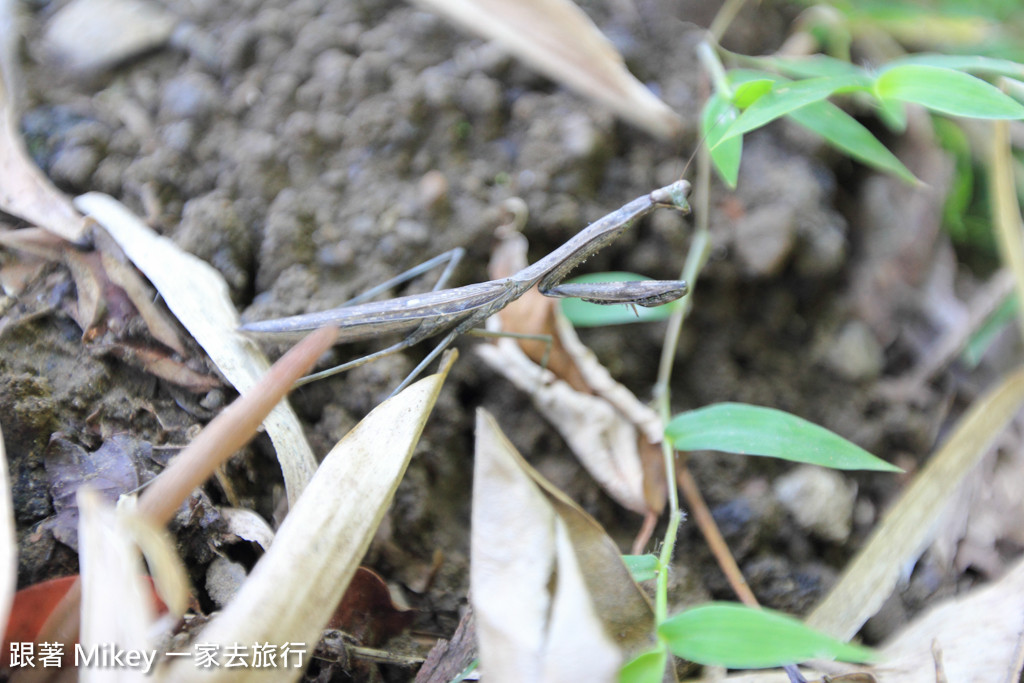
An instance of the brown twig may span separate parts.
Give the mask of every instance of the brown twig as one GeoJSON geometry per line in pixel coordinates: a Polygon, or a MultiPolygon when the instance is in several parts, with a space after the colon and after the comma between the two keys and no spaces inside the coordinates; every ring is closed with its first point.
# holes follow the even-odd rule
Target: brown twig
{"type": "Polygon", "coordinates": [[[677,482],[690,509],[690,513],[707,542],[712,553],[734,591],[744,604],[751,607],[759,607],[759,603],[750,589],[729,549],[708,508],[691,473],[684,462],[680,462],[677,467],[677,482]]]}

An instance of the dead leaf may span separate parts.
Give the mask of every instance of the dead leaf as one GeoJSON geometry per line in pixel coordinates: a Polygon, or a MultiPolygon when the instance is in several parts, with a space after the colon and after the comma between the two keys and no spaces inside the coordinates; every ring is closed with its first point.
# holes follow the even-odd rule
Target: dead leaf
{"type": "Polygon", "coordinates": [[[357,640],[361,644],[371,647],[377,647],[409,628],[416,614],[413,610],[400,608],[392,601],[390,592],[386,584],[378,574],[366,567],[358,567],[336,610],[327,624],[327,628],[340,629],[357,640]]]}
{"type": "MultiPolygon", "coordinates": [[[[86,486],[78,491],[77,503],[82,512],[79,531],[82,601],[80,642],[85,651],[102,647],[136,651],[153,651],[148,639],[156,619],[148,587],[142,578],[144,574],[141,556],[114,508],[86,486]]],[[[140,668],[125,667],[118,671],[118,681],[146,681],[149,677],[140,668]]],[[[108,675],[102,668],[80,667],[79,680],[88,682],[106,680],[108,675]]]]}
{"type": "MultiPolygon", "coordinates": [[[[532,289],[519,300],[488,320],[488,329],[519,334],[552,334],[552,348],[549,363],[550,372],[544,372],[536,363],[543,354],[543,344],[537,341],[532,360],[522,350],[523,341],[501,339],[495,344],[477,346],[476,350],[489,365],[530,396],[537,408],[563,436],[577,458],[600,485],[621,505],[642,515],[659,514],[665,503],[664,467],[660,448],[661,432],[658,416],[615,380],[580,340],[553,300],[532,289]]],[[[521,234],[503,226],[499,231],[500,241],[491,262],[490,276],[498,279],[526,266],[526,242],[521,234]]]]}
{"type": "MultiPolygon", "coordinates": [[[[207,263],[180,249],[173,241],[158,235],[118,201],[106,195],[92,193],[75,198],[76,204],[100,223],[126,254],[158,290],[172,312],[205,350],[223,375],[242,395],[250,390],[269,368],[269,362],[255,344],[237,331],[240,321],[223,277],[207,263]]],[[[296,416],[286,401],[281,401],[263,423],[274,444],[285,482],[289,503],[294,503],[316,469],[316,462],[296,416]]]]}
{"type": "Polygon", "coordinates": [[[204,393],[221,386],[222,382],[219,378],[194,371],[186,365],[170,357],[165,351],[126,342],[119,342],[111,344],[92,347],[98,352],[111,355],[132,366],[138,367],[155,376],[196,393],[204,393]]]}
{"type": "Polygon", "coordinates": [[[235,537],[258,544],[265,551],[271,546],[274,536],[274,531],[264,519],[254,511],[243,508],[221,508],[220,513],[227,525],[227,532],[235,537]]]}
{"type": "Polygon", "coordinates": [[[162,308],[156,305],[153,290],[142,278],[121,250],[105,231],[96,231],[94,240],[101,255],[102,264],[109,280],[123,290],[136,309],[154,338],[183,357],[187,356],[187,351],[178,333],[178,329],[162,308]]]}
{"type": "Polygon", "coordinates": [[[101,496],[109,502],[115,501],[120,495],[137,489],[140,483],[135,463],[142,458],[148,458],[149,444],[135,440],[126,435],[117,435],[107,440],[96,452],[90,453],[80,446],[59,436],[52,438],[45,453],[43,462],[50,485],[50,492],[56,514],[47,523],[58,540],[73,548],[78,549],[78,536],[79,514],[76,495],[81,486],[89,486],[95,494],[101,496]]]}
{"type": "Polygon", "coordinates": [[[890,595],[904,567],[916,560],[936,535],[940,514],[958,487],[992,445],[1024,402],[1024,370],[1019,370],[1004,379],[999,385],[978,399],[961,419],[944,445],[936,452],[884,518],[865,545],[845,570],[839,581],[808,618],[807,624],[843,641],[850,639],[890,595]]]}
{"type": "Polygon", "coordinates": [[[619,667],[626,658],[653,644],[653,612],[646,597],[631,579],[616,546],[595,521],[542,478],[517,453],[488,414],[480,410],[477,419],[471,547],[471,600],[476,614],[481,666],[489,681],[617,680],[619,667]]]}
{"type": "MultiPolygon", "coordinates": [[[[256,565],[232,602],[198,634],[198,642],[217,644],[223,648],[238,643],[293,643],[308,655],[343,594],[389,506],[450,367],[450,362],[444,363],[442,372],[422,379],[377,407],[331,450],[279,529],[272,546],[256,565]]],[[[282,681],[299,679],[304,668],[248,669],[246,680],[282,681]]],[[[191,680],[195,670],[192,660],[173,661],[158,674],[158,681],[191,680]]],[[[209,681],[237,680],[233,669],[222,668],[209,671],[209,681]]]]}
{"type": "Polygon", "coordinates": [[[481,35],[496,41],[532,67],[608,108],[623,119],[662,139],[674,138],[682,131],[681,119],[628,71],[621,56],[587,16],[570,0],[414,0],[419,4],[437,12],[481,35]]]}
{"type": "MultiPolygon", "coordinates": [[[[72,205],[69,199],[55,187],[29,157],[23,140],[17,130],[17,112],[12,88],[18,72],[14,51],[3,50],[0,54],[0,113],[0,209],[74,243],[83,243],[86,226],[85,221],[72,205]]],[[[4,16],[3,21],[6,26],[17,26],[15,16],[4,16]]],[[[13,3],[2,10],[14,9],[13,3]]]]}

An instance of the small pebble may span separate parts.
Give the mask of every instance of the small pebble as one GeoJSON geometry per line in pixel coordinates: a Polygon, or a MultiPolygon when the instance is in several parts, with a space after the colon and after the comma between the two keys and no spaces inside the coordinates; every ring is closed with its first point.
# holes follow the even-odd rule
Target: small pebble
{"type": "Polygon", "coordinates": [[[818,537],[831,542],[843,543],[850,535],[857,486],[852,482],[848,482],[838,471],[810,465],[802,465],[774,481],[773,489],[778,500],[789,511],[800,526],[818,537]]]}

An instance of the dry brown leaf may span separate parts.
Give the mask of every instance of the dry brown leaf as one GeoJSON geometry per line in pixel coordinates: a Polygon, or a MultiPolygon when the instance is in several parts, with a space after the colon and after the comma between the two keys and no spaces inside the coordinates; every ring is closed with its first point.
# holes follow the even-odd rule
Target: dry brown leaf
{"type": "MultiPolygon", "coordinates": [[[[292,643],[308,656],[355,572],[389,506],[450,367],[450,362],[443,364],[442,372],[425,378],[378,406],[331,450],[277,532],[273,545],[257,564],[231,603],[198,636],[198,642],[216,644],[223,648],[239,643],[292,643]]],[[[245,671],[247,681],[282,681],[299,679],[305,667],[252,669],[245,671]]],[[[191,661],[175,661],[161,671],[156,680],[169,681],[190,680],[196,669],[191,661]]],[[[221,668],[212,670],[203,680],[218,681],[237,680],[238,670],[221,668]]]]}
{"type": "Polygon", "coordinates": [[[481,35],[494,40],[535,69],[609,108],[615,114],[662,140],[677,136],[682,130],[682,120],[628,71],[621,56],[585,14],[569,0],[414,0],[418,4],[435,11],[481,35]]]}
{"type": "Polygon", "coordinates": [[[471,600],[476,615],[481,668],[489,681],[617,680],[619,666],[626,658],[653,643],[653,613],[646,597],[631,579],[616,546],[595,521],[547,482],[514,450],[490,415],[480,410],[477,419],[471,546],[471,600]]]}
{"type": "Polygon", "coordinates": [[[142,278],[136,268],[128,262],[127,257],[105,231],[97,231],[94,237],[104,269],[110,281],[122,289],[136,309],[154,338],[183,357],[188,354],[176,327],[167,317],[163,309],[156,305],[153,290],[142,278]]]}
{"type": "MultiPolygon", "coordinates": [[[[267,371],[269,363],[257,346],[237,331],[239,316],[231,301],[223,277],[207,263],[180,249],[173,241],[158,235],[115,199],[96,192],[76,198],[76,204],[100,223],[115,240],[127,256],[157,288],[170,309],[208,354],[222,374],[244,395],[267,371]]],[[[286,401],[278,404],[263,423],[275,446],[285,481],[289,502],[294,502],[316,469],[316,462],[296,416],[286,401]]]]}

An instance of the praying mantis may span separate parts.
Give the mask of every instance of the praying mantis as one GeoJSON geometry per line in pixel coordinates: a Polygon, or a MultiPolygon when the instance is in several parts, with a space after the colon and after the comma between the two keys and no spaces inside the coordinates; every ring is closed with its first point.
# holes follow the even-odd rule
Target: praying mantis
{"type": "Polygon", "coordinates": [[[679,280],[585,283],[563,283],[564,279],[579,265],[615,240],[636,221],[658,208],[672,208],[685,214],[689,212],[687,180],[679,180],[628,203],[585,227],[568,241],[533,264],[508,277],[455,288],[440,289],[461,255],[461,249],[446,253],[331,310],[245,324],[240,329],[251,336],[273,340],[292,338],[331,324],[340,327],[338,343],[358,341],[392,333],[406,334],[402,340],[381,350],[303,378],[297,385],[332,376],[410,347],[428,338],[447,332],[439,343],[395,390],[394,395],[405,388],[458,336],[478,326],[536,285],[544,296],[563,298],[573,297],[597,304],[625,304],[654,307],[679,299],[688,292],[687,282],[679,280]],[[368,297],[446,261],[448,265],[433,291],[379,301],[365,301],[368,297]]]}

